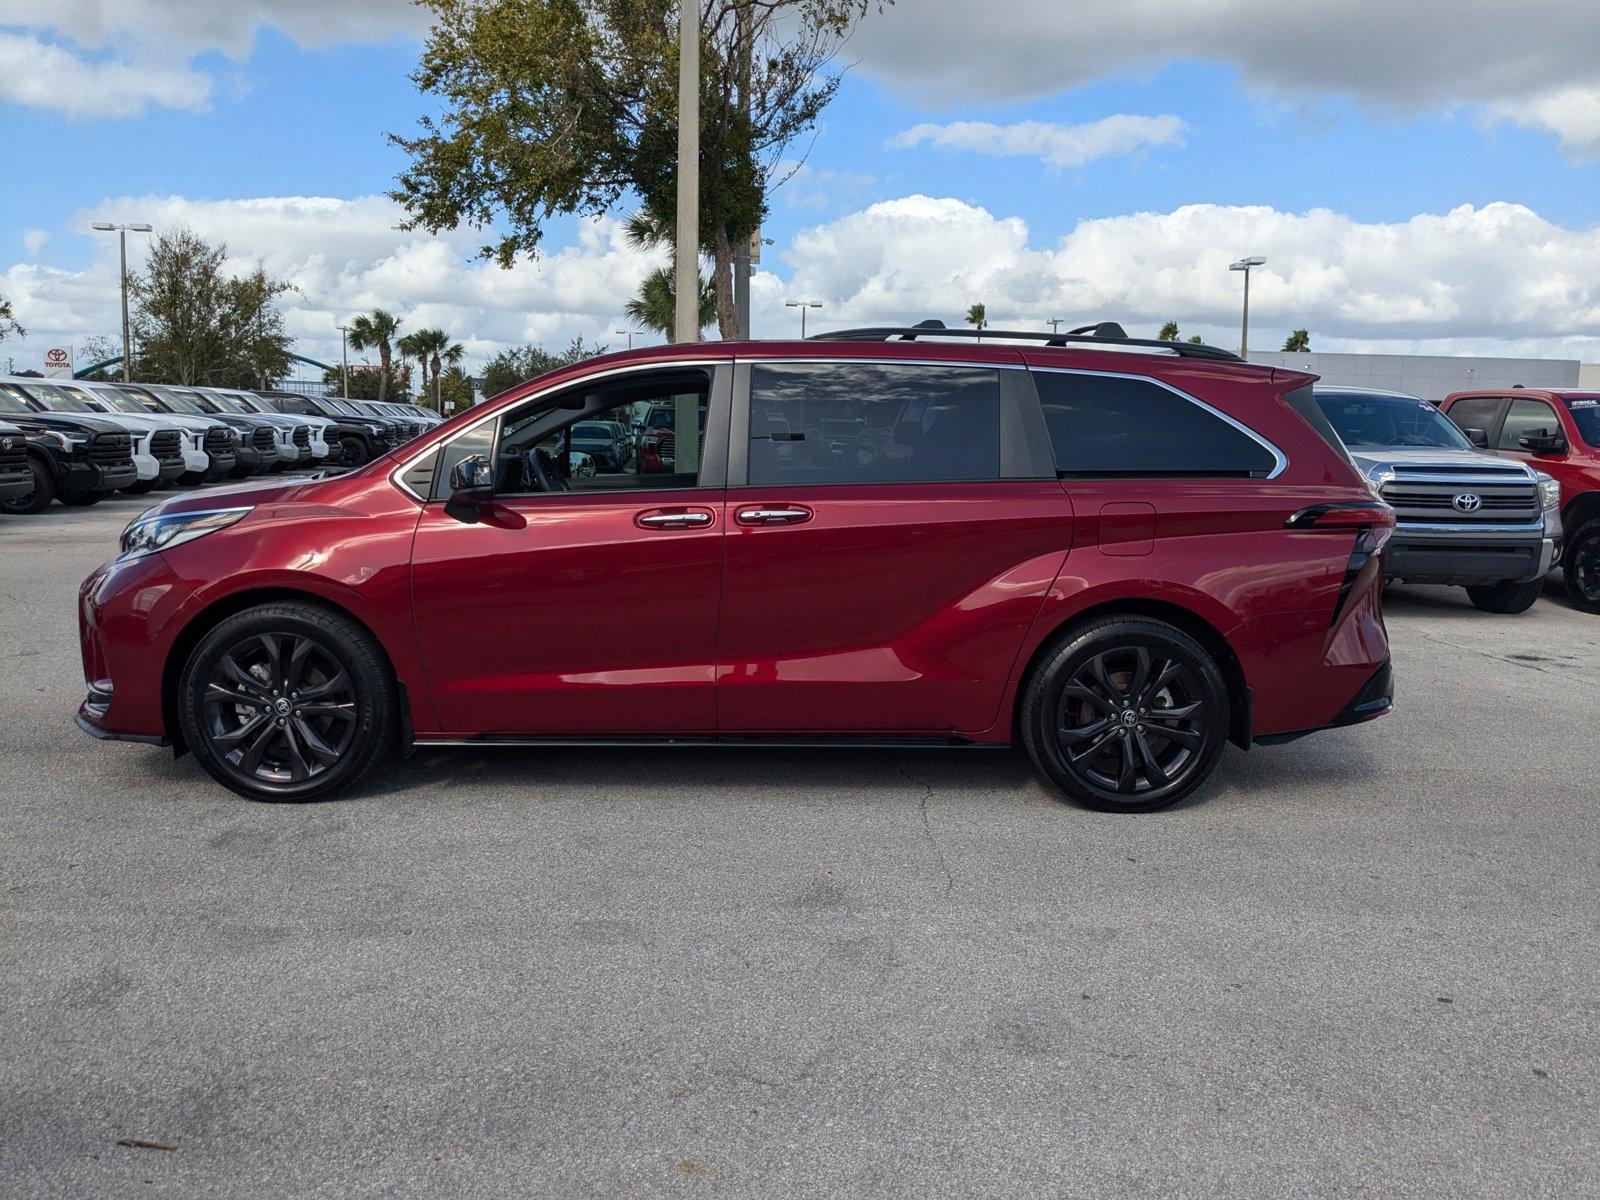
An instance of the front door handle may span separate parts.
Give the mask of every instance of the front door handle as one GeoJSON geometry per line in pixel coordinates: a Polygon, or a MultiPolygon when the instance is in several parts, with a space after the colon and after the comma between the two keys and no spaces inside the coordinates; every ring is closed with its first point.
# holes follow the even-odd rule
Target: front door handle
{"type": "Polygon", "coordinates": [[[709,511],[701,509],[683,509],[679,510],[657,509],[640,513],[635,517],[636,524],[644,528],[669,530],[707,527],[712,523],[713,517],[709,511]]]}
{"type": "Polygon", "coordinates": [[[808,520],[813,516],[812,510],[803,506],[785,506],[764,506],[742,509],[737,512],[736,519],[742,525],[753,526],[797,524],[808,520]]]}

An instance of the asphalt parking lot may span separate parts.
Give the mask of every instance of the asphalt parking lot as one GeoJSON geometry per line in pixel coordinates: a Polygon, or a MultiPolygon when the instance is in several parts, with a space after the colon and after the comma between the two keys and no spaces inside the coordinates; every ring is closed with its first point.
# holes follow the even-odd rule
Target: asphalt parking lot
{"type": "Polygon", "coordinates": [[[1568,609],[1554,588],[1525,616],[1489,617],[1443,588],[1390,591],[1399,705],[1389,719],[1279,747],[1228,753],[1213,784],[1175,812],[1116,817],[1061,806],[1034,778],[1021,753],[638,750],[439,752],[420,755],[350,800],[301,807],[248,805],[155,748],[93,743],[70,723],[80,692],[75,589],[144,500],[0,523],[6,990],[0,1188],[7,1196],[482,1195],[936,1195],[1315,1194],[1600,1195],[1600,948],[1595,905],[1600,869],[1600,620],[1568,609]]]}

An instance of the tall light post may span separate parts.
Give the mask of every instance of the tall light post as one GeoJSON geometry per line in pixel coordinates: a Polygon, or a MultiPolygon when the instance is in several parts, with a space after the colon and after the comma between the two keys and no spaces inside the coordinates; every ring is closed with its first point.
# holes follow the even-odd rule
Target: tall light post
{"type": "Polygon", "coordinates": [[[348,398],[348,337],[349,325],[338,325],[342,335],[341,358],[341,397],[348,398]]]}
{"type": "Polygon", "coordinates": [[[152,232],[152,225],[145,223],[118,224],[109,222],[94,222],[91,227],[98,232],[119,232],[121,301],[122,315],[123,347],[122,371],[124,383],[131,382],[131,332],[128,301],[128,278],[126,248],[126,233],[130,231],[144,233],[152,232]]]}
{"type": "Polygon", "coordinates": [[[613,333],[619,336],[626,336],[627,340],[627,348],[631,351],[633,348],[633,331],[629,330],[614,330],[613,333]]]}
{"type": "Polygon", "coordinates": [[[1059,334],[1059,326],[1064,323],[1064,319],[1058,318],[1051,318],[1045,322],[1051,326],[1053,336],[1059,334]]]}
{"type": "Polygon", "coordinates": [[[1252,268],[1265,264],[1266,259],[1262,257],[1247,257],[1230,264],[1229,271],[1243,271],[1244,277],[1243,311],[1241,335],[1240,359],[1247,358],[1248,340],[1250,274],[1252,268]]]}
{"type": "Polygon", "coordinates": [[[700,12],[700,0],[679,0],[680,52],[678,89],[677,194],[676,219],[674,340],[681,343],[700,340],[699,303],[699,238],[700,12]]]}
{"type": "Polygon", "coordinates": [[[784,302],[786,307],[799,309],[801,321],[801,340],[806,339],[806,327],[807,309],[817,309],[822,307],[821,302],[792,300],[784,302]]]}

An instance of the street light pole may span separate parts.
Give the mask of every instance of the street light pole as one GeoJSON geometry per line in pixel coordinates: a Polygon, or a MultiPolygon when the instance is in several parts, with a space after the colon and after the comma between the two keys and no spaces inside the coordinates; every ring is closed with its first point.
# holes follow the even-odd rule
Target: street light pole
{"type": "Polygon", "coordinates": [[[341,358],[341,397],[348,398],[348,334],[349,326],[339,325],[342,337],[341,358]]]}
{"type": "Polygon", "coordinates": [[[800,309],[801,327],[801,340],[806,339],[806,327],[807,309],[815,309],[823,307],[821,302],[813,301],[785,301],[785,307],[800,309]]]}
{"type": "Polygon", "coordinates": [[[126,249],[126,232],[131,231],[149,233],[154,228],[148,223],[117,224],[108,222],[93,222],[91,228],[103,232],[117,231],[119,236],[120,280],[122,319],[123,347],[122,367],[123,383],[131,382],[131,330],[128,299],[128,279],[126,249]]]}
{"type": "Polygon", "coordinates": [[[1059,334],[1059,326],[1064,323],[1064,319],[1056,318],[1050,318],[1046,323],[1050,325],[1052,330],[1052,335],[1059,334]]]}
{"type": "Polygon", "coordinates": [[[699,341],[699,176],[700,0],[679,0],[680,52],[678,91],[677,198],[675,262],[675,298],[674,341],[682,343],[699,341]]]}
{"type": "Polygon", "coordinates": [[[1229,271],[1242,271],[1244,275],[1243,308],[1241,334],[1240,359],[1247,358],[1249,309],[1250,273],[1253,268],[1265,264],[1266,259],[1262,257],[1247,257],[1230,264],[1229,271]]]}
{"type": "Polygon", "coordinates": [[[627,336],[627,348],[631,351],[633,348],[633,331],[629,330],[613,330],[614,335],[627,336]]]}

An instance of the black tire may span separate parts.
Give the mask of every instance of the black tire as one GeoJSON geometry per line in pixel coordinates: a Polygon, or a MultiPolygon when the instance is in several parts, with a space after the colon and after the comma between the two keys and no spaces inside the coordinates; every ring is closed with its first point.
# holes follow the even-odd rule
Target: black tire
{"type": "Polygon", "coordinates": [[[202,767],[227,788],[247,798],[262,801],[304,801],[323,798],[350,787],[391,756],[398,742],[398,693],[380,646],[368,631],[344,615],[309,601],[262,604],[227,618],[200,640],[182,670],[176,707],[184,740],[202,767]]]}
{"type": "Polygon", "coordinates": [[[144,495],[153,491],[158,485],[158,480],[152,479],[137,482],[120,489],[121,493],[136,495],[144,495]]]}
{"type": "Polygon", "coordinates": [[[1491,585],[1471,586],[1465,588],[1473,605],[1482,611],[1499,614],[1519,614],[1530,609],[1542,593],[1543,579],[1521,583],[1509,582],[1491,585]]]}
{"type": "Polygon", "coordinates": [[[373,453],[371,446],[365,439],[354,436],[346,436],[340,441],[339,465],[348,468],[354,468],[362,466],[372,459],[373,453]]]}
{"type": "Polygon", "coordinates": [[[0,498],[0,510],[13,515],[34,515],[45,510],[56,497],[57,491],[53,475],[47,465],[31,455],[27,463],[34,479],[34,487],[31,492],[0,498]]]}
{"type": "Polygon", "coordinates": [[[74,507],[90,507],[105,499],[109,493],[105,492],[87,492],[85,493],[62,493],[57,497],[63,505],[74,507]]]}
{"type": "Polygon", "coordinates": [[[1564,580],[1573,605],[1586,613],[1600,614],[1600,518],[1580,526],[1567,543],[1564,571],[1564,580]]]}
{"type": "Polygon", "coordinates": [[[1069,632],[1046,654],[1025,691],[1020,719],[1022,740],[1039,771],[1068,798],[1093,810],[1146,813],[1174,804],[1203,784],[1213,771],[1227,737],[1230,713],[1228,688],[1212,656],[1193,637],[1164,622],[1140,617],[1109,617],[1069,632]],[[1162,712],[1183,713],[1181,718],[1164,718],[1162,712]]]}

